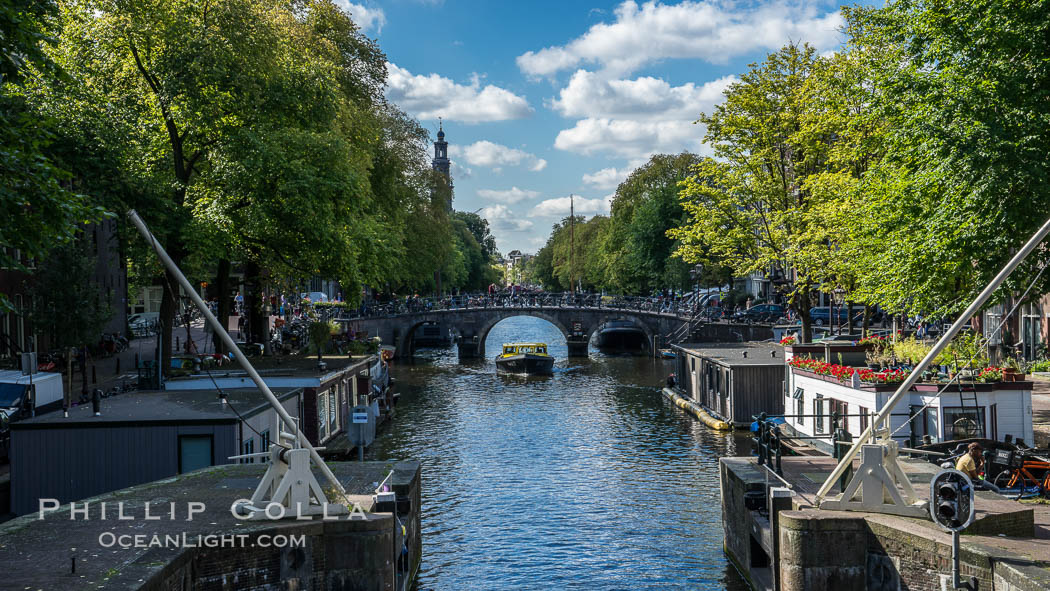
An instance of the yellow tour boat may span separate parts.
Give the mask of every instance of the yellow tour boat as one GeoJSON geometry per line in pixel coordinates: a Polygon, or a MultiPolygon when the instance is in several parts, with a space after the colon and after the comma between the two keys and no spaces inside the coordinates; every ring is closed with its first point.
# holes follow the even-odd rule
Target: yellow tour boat
{"type": "Polygon", "coordinates": [[[549,355],[547,345],[543,343],[504,343],[501,354],[495,358],[497,370],[508,373],[531,374],[552,374],[555,358],[549,355]]]}

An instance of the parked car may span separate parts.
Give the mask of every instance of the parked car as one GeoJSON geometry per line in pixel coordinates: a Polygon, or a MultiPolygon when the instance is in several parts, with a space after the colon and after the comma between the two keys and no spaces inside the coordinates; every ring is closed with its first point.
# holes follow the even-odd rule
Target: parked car
{"type": "Polygon", "coordinates": [[[145,312],[133,314],[128,317],[128,324],[133,334],[138,335],[150,335],[155,331],[157,322],[159,317],[158,313],[145,312]]]}
{"type": "MultiPolygon", "coordinates": [[[[851,326],[863,321],[863,308],[854,307],[851,314],[848,313],[845,307],[837,307],[836,305],[835,309],[836,325],[844,325],[848,322],[851,326]]],[[[823,326],[831,324],[832,313],[830,306],[812,307],[809,312],[812,324],[816,326],[823,326]]]]}
{"type": "Polygon", "coordinates": [[[737,312],[731,317],[733,321],[750,323],[754,322],[769,323],[774,323],[784,316],[786,310],[783,306],[775,304],[757,304],[748,309],[737,312]]]}
{"type": "Polygon", "coordinates": [[[701,295],[699,301],[698,305],[701,307],[720,306],[721,302],[722,294],[716,292],[701,295]]]}

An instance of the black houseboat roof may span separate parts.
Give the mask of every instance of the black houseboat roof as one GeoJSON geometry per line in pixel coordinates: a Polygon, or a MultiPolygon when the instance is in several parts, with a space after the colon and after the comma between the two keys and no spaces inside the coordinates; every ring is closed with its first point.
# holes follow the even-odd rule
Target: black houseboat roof
{"type": "Polygon", "coordinates": [[[743,343],[703,343],[674,345],[672,348],[697,356],[706,358],[725,366],[780,366],[784,364],[784,357],[783,348],[773,343],[751,342],[743,343]]]}

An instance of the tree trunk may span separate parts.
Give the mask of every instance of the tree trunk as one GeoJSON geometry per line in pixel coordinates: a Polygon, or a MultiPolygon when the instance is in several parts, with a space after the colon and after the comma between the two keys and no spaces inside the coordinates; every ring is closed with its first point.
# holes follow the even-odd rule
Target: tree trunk
{"type": "Polygon", "coordinates": [[[172,346],[173,340],[173,320],[177,309],[176,300],[177,294],[172,291],[177,285],[177,279],[165,270],[165,279],[163,287],[161,306],[159,312],[157,338],[161,346],[160,370],[168,377],[171,372],[172,346]]]}
{"type": "Polygon", "coordinates": [[[250,260],[245,263],[245,282],[247,293],[245,299],[245,304],[248,314],[247,323],[249,338],[247,342],[264,344],[269,354],[268,340],[268,332],[266,328],[265,299],[262,287],[261,269],[257,261],[250,260]]]}
{"type": "MultiPolygon", "coordinates": [[[[216,315],[224,330],[228,330],[229,318],[232,306],[232,302],[230,296],[230,281],[231,263],[227,258],[219,259],[215,281],[217,296],[216,315]]],[[[214,351],[221,355],[227,353],[224,342],[218,333],[213,333],[213,339],[214,351]]]]}
{"type": "Polygon", "coordinates": [[[808,289],[796,297],[795,296],[793,305],[801,321],[801,329],[799,337],[799,343],[810,343],[812,340],[812,326],[810,314],[810,307],[811,297],[808,289]]]}
{"type": "Polygon", "coordinates": [[[869,330],[872,311],[871,304],[865,304],[864,307],[863,321],[862,325],[861,338],[867,338],[869,330]]]}

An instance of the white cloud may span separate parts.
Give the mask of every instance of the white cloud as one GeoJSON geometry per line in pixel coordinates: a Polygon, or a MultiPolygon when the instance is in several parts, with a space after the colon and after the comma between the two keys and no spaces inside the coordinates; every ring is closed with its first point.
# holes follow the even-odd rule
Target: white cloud
{"type": "Polygon", "coordinates": [[[828,11],[820,0],[778,0],[765,4],[745,6],[729,1],[686,1],[672,5],[649,0],[640,6],[633,0],[627,0],[616,8],[614,22],[594,24],[586,33],[562,46],[553,46],[523,54],[516,59],[521,71],[531,76],[548,76],[584,63],[596,64],[608,72],[624,74],[656,61],[671,58],[698,58],[714,63],[726,63],[730,58],[758,51],[776,50],[791,40],[807,41],[821,50],[832,48],[840,43],[839,29],[844,23],[839,11],[828,11]]]}
{"type": "Polygon", "coordinates": [[[658,153],[677,153],[685,150],[703,152],[702,136],[704,130],[686,121],[644,121],[589,118],[577,122],[574,127],[560,131],[555,140],[555,148],[587,155],[603,153],[618,157],[633,159],[658,153]]]}
{"type": "Polygon", "coordinates": [[[602,198],[589,199],[580,197],[572,198],[568,197],[554,198],[542,201],[533,208],[532,215],[545,217],[562,218],[570,215],[570,204],[575,215],[583,215],[608,214],[613,194],[602,198]]]}
{"type": "Polygon", "coordinates": [[[582,70],[574,73],[567,86],[560,91],[559,97],[551,102],[551,108],[567,117],[610,118],[626,118],[638,120],[696,120],[702,112],[710,113],[714,105],[721,101],[725,89],[739,80],[734,76],[728,76],[705,83],[699,87],[692,83],[674,86],[659,78],[643,77],[632,80],[608,78],[599,74],[582,70]]]}
{"type": "Polygon", "coordinates": [[[466,162],[471,165],[495,168],[503,166],[516,166],[523,165],[528,166],[529,170],[536,171],[542,170],[547,166],[547,161],[523,150],[512,148],[486,140],[481,140],[465,146],[450,145],[450,155],[461,155],[466,162]]]}
{"type": "Polygon", "coordinates": [[[349,2],[346,0],[337,0],[337,5],[345,11],[350,13],[352,20],[359,26],[362,31],[366,32],[374,28],[376,33],[381,33],[382,28],[386,23],[386,19],[384,11],[380,8],[370,8],[362,5],[349,2]]]}
{"type": "Polygon", "coordinates": [[[515,186],[509,189],[501,190],[482,189],[477,191],[478,196],[484,199],[501,203],[513,204],[526,199],[534,199],[542,195],[536,191],[519,189],[515,186]]]}
{"type": "Polygon", "coordinates": [[[528,118],[533,112],[526,99],[507,90],[493,85],[482,86],[480,76],[474,73],[469,84],[459,84],[435,73],[427,75],[416,75],[392,63],[388,63],[388,79],[387,98],[419,119],[435,119],[439,117],[466,123],[474,123],[528,118]]]}
{"type": "Polygon", "coordinates": [[[450,172],[453,178],[462,180],[471,178],[473,174],[473,170],[468,167],[462,166],[455,160],[450,160],[450,172]]]}
{"type": "Polygon", "coordinates": [[[526,231],[532,228],[533,223],[528,220],[521,219],[514,214],[507,206],[499,204],[483,208],[480,215],[487,220],[492,228],[497,231],[512,232],[519,232],[526,231]]]}
{"type": "Polygon", "coordinates": [[[632,80],[608,79],[602,75],[580,70],[575,73],[569,83],[551,103],[552,108],[566,116],[586,118],[577,121],[573,127],[559,132],[554,145],[560,149],[589,155],[601,153],[634,160],[643,159],[657,152],[675,153],[687,150],[702,153],[706,151],[702,145],[703,128],[692,124],[702,112],[710,114],[723,98],[723,91],[739,79],[731,75],[698,86],[692,83],[673,87],[661,78],[645,77],[632,80]]]}
{"type": "Polygon", "coordinates": [[[622,182],[629,172],[628,170],[619,170],[614,167],[599,170],[593,173],[585,173],[582,178],[584,184],[588,185],[597,189],[614,189],[622,182]]]}

